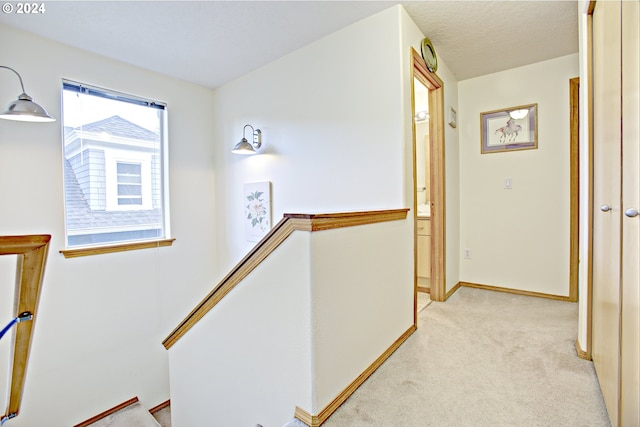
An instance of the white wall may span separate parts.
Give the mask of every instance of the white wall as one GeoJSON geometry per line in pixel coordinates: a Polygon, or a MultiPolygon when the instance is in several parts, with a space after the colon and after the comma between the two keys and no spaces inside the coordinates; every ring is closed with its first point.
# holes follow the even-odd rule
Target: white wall
{"type": "MultiPolygon", "coordinates": [[[[168,356],[160,342],[212,286],[216,275],[213,148],[212,91],[59,44],[0,25],[0,63],[16,69],[22,76],[28,93],[59,120],[51,124],[0,121],[0,235],[46,233],[52,236],[21,415],[10,422],[15,426],[68,426],[84,420],[136,395],[149,407],[169,399],[168,356]],[[172,233],[177,239],[172,247],[66,259],[58,252],[64,246],[64,219],[60,95],[62,77],[167,102],[169,115],[170,176],[172,233]]],[[[8,71],[0,69],[0,92],[3,106],[19,94],[18,79],[8,71]]]]}
{"type": "MultiPolygon", "coordinates": [[[[397,6],[377,14],[288,55],[216,90],[215,97],[216,160],[217,182],[216,188],[220,274],[235,264],[253,245],[244,239],[242,193],[243,183],[263,181],[272,181],[273,224],[279,220],[283,213],[339,211],[412,207],[414,194],[412,155],[412,136],[410,47],[420,51],[420,43],[424,36],[402,7],[397,6]],[[231,154],[230,150],[242,136],[242,128],[247,122],[263,130],[263,147],[260,155],[247,158],[231,154]]],[[[445,125],[447,257],[446,286],[449,291],[459,280],[459,173],[458,130],[445,125]]],[[[438,74],[444,82],[445,116],[450,106],[457,108],[457,81],[444,62],[440,60],[438,74]]]]}
{"type": "Polygon", "coordinates": [[[460,145],[458,131],[458,127],[454,128],[448,125],[449,111],[450,106],[457,112],[459,95],[458,82],[445,64],[439,60],[438,74],[444,83],[444,92],[445,152],[445,169],[446,183],[445,192],[446,204],[445,209],[446,225],[445,229],[446,235],[446,292],[450,291],[460,280],[460,232],[461,210],[460,204],[461,198],[460,169],[460,145]]]}
{"type": "Polygon", "coordinates": [[[302,407],[314,415],[321,411],[413,325],[413,262],[411,248],[407,248],[404,229],[414,221],[409,215],[405,221],[397,221],[311,233],[311,297],[312,317],[313,397],[312,408],[302,407]]]}
{"type": "Polygon", "coordinates": [[[293,417],[296,406],[310,409],[312,401],[311,311],[310,257],[309,253],[311,234],[307,232],[294,232],[283,243],[173,346],[169,350],[172,399],[172,423],[176,426],[253,426],[260,424],[266,427],[280,427],[293,417]]]}
{"type": "Polygon", "coordinates": [[[217,90],[215,94],[215,166],[218,173],[216,189],[220,265],[229,268],[253,246],[244,240],[242,192],[244,182],[272,181],[273,222],[280,220],[283,213],[342,211],[408,207],[409,203],[404,196],[404,152],[407,142],[403,129],[402,66],[399,51],[398,14],[400,9],[394,7],[341,30],[253,72],[217,90]],[[234,155],[229,151],[242,136],[242,127],[246,122],[263,130],[263,147],[260,155],[249,157],[234,155]]]}
{"type": "Polygon", "coordinates": [[[568,297],[569,250],[569,79],[578,76],[578,54],[568,56],[459,82],[460,177],[461,211],[460,221],[461,246],[472,250],[472,259],[461,259],[460,277],[462,281],[568,297]],[[538,103],[538,149],[487,154],[480,154],[480,112],[532,103],[538,103]],[[503,189],[505,178],[512,178],[513,190],[503,189]]]}

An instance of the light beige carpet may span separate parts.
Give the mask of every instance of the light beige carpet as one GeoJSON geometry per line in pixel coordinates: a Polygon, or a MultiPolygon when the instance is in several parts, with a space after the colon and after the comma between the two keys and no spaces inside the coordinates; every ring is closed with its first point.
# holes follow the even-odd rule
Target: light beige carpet
{"type": "Polygon", "coordinates": [[[592,363],[576,357],[574,344],[577,334],[577,304],[468,288],[460,288],[446,303],[434,302],[419,313],[419,328],[333,415],[323,427],[349,427],[492,426],[610,426],[592,363]]]}
{"type": "Polygon", "coordinates": [[[161,427],[171,427],[171,408],[172,407],[168,406],[164,408],[157,411],[152,414],[161,427]]]}

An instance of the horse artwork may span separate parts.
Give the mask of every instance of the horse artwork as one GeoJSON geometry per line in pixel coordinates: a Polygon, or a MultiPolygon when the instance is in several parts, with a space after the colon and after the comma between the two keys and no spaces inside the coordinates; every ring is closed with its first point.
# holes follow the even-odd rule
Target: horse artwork
{"type": "Polygon", "coordinates": [[[517,150],[538,149],[537,136],[537,104],[531,104],[480,113],[481,123],[481,154],[517,150]]]}
{"type": "Polygon", "coordinates": [[[500,133],[500,143],[514,142],[518,136],[520,131],[522,131],[522,125],[516,124],[514,119],[510,118],[507,122],[506,126],[501,127],[496,130],[495,133],[500,133]]]}

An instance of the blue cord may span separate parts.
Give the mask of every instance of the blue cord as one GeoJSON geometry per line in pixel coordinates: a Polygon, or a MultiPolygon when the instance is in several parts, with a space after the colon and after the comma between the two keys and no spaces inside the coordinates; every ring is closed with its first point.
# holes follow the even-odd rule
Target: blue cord
{"type": "MultiPolygon", "coordinates": [[[[23,312],[11,320],[0,332],[0,339],[16,324],[24,321],[33,320],[33,315],[29,312],[23,312]]],[[[4,425],[7,420],[17,417],[17,413],[11,413],[13,414],[3,415],[0,419],[0,426],[4,425]]]]}
{"type": "MultiPolygon", "coordinates": [[[[18,323],[18,317],[14,317],[0,332],[0,340],[11,328],[11,327],[17,323],[18,323]]],[[[3,421],[0,421],[0,425],[2,425],[3,421]]]]}
{"type": "Polygon", "coordinates": [[[4,424],[7,420],[14,418],[17,416],[17,413],[12,413],[14,414],[9,414],[5,416],[3,416],[0,420],[0,426],[4,424]]]}
{"type": "MultiPolygon", "coordinates": [[[[0,332],[0,339],[10,330],[12,326],[18,323],[25,321],[31,320],[34,318],[33,317],[32,313],[28,312],[23,312],[11,320],[0,332]]],[[[0,426],[2,422],[0,419],[0,426]]]]}

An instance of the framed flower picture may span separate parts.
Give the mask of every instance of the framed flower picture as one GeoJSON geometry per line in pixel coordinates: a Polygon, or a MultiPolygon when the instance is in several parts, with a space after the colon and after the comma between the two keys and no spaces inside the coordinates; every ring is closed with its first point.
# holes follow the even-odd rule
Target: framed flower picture
{"type": "Polygon", "coordinates": [[[244,211],[245,237],[247,241],[253,242],[257,242],[265,236],[271,228],[271,182],[257,182],[255,183],[246,183],[244,186],[244,211]]]}

